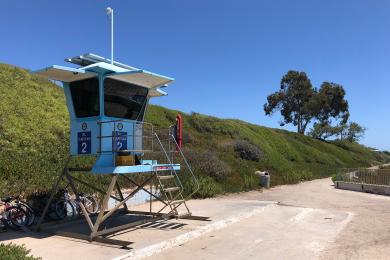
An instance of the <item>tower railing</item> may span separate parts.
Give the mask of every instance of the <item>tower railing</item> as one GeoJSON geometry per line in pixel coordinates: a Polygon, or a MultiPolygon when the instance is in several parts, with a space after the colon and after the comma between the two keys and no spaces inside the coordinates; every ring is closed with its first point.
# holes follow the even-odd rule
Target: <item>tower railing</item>
{"type": "MultiPolygon", "coordinates": [[[[98,154],[111,153],[114,155],[114,163],[118,152],[124,151],[134,155],[139,155],[139,159],[144,158],[145,155],[150,154],[159,157],[154,159],[158,159],[164,161],[169,165],[174,166],[176,157],[180,158],[190,177],[190,180],[193,184],[190,194],[186,194],[186,198],[189,198],[200,189],[199,182],[184,153],[177,141],[174,134],[174,126],[171,126],[167,129],[157,129],[151,123],[138,121],[120,119],[118,120],[110,120],[98,122],[100,131],[98,136],[99,142],[98,154]],[[126,149],[121,149],[115,142],[121,138],[125,138],[126,143],[130,143],[130,147],[126,147],[126,149]],[[122,130],[127,132],[125,134],[119,134],[122,130]],[[111,146],[106,142],[112,142],[111,146]],[[112,149],[106,149],[108,145],[112,149]],[[111,126],[107,126],[107,124],[111,124],[111,126]],[[129,138],[131,142],[127,142],[129,138]]],[[[183,196],[184,186],[175,169],[172,166],[170,170],[171,175],[174,175],[178,186],[180,189],[180,196],[183,196]]]]}
{"type": "Polygon", "coordinates": [[[152,124],[147,122],[136,121],[130,120],[121,119],[117,120],[98,121],[99,129],[99,134],[97,137],[99,140],[99,144],[98,153],[113,153],[115,154],[120,151],[125,151],[138,154],[142,153],[153,152],[154,148],[154,128],[152,124]],[[130,139],[131,147],[124,149],[115,143],[121,138],[125,138],[126,140],[130,139]],[[130,131],[126,131],[126,135],[119,134],[123,129],[123,124],[127,125],[131,125],[130,131]],[[108,138],[112,144],[110,149],[104,149],[103,147],[108,146],[103,143],[107,141],[108,138]],[[113,134],[104,135],[103,132],[106,132],[109,131],[113,134]],[[112,127],[107,127],[106,124],[112,124],[112,127]]]}

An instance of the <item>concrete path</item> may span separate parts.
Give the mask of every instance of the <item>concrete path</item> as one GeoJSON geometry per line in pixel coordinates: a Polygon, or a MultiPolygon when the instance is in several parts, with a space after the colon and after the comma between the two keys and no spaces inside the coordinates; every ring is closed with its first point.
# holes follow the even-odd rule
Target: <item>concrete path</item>
{"type": "Polygon", "coordinates": [[[239,222],[220,230],[211,233],[182,245],[175,247],[160,254],[156,254],[149,259],[177,259],[176,257],[180,255],[188,259],[313,259],[318,258],[326,246],[328,242],[333,240],[349,221],[352,215],[347,213],[333,211],[335,212],[307,208],[283,206],[268,207],[262,214],[257,214],[250,218],[244,219],[239,222]]]}
{"type": "Polygon", "coordinates": [[[373,166],[367,169],[374,169],[372,170],[380,169],[381,166],[384,167],[390,166],[390,163],[388,163],[386,164],[373,166]]]}
{"type": "Polygon", "coordinates": [[[33,254],[48,259],[181,259],[331,259],[389,259],[390,251],[390,197],[334,189],[330,179],[324,179],[293,185],[276,187],[264,192],[256,191],[231,195],[213,199],[191,201],[190,205],[194,214],[212,217],[212,222],[202,222],[187,220],[170,221],[169,223],[159,223],[116,235],[112,238],[133,241],[132,250],[127,250],[52,236],[44,237],[20,233],[4,233],[0,235],[0,241],[24,244],[31,249],[33,254]]]}

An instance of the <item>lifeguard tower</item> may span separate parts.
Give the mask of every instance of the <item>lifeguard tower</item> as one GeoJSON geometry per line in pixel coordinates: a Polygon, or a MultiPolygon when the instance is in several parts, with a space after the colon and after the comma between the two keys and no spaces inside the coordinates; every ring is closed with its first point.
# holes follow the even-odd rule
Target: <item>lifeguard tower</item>
{"type": "Polygon", "coordinates": [[[187,173],[195,184],[193,192],[197,191],[198,183],[195,176],[183,154],[181,148],[182,119],[179,115],[175,123],[167,130],[164,138],[166,145],[152,125],[143,121],[149,99],[166,95],[164,88],[174,79],[160,75],[130,66],[92,54],[86,54],[64,60],[79,67],[50,66],[34,73],[46,78],[62,82],[70,118],[70,157],[92,155],[96,156],[96,160],[92,168],[71,168],[66,166],[53,188],[52,195],[38,224],[39,228],[62,179],[68,182],[78,201],[78,192],[76,182],[89,187],[103,195],[100,205],[100,212],[95,216],[90,216],[81,202],[79,204],[90,230],[90,235],[72,234],[66,233],[65,235],[83,239],[92,240],[123,245],[124,242],[106,238],[107,235],[145,223],[172,218],[190,218],[200,220],[206,220],[207,218],[192,216],[187,204],[183,186],[178,173],[182,166],[173,161],[176,154],[188,169],[187,173]],[[159,202],[163,207],[156,211],[152,211],[152,203],[148,212],[131,211],[125,203],[141,190],[151,195],[150,204],[154,200],[159,202]],[[102,224],[110,217],[120,209],[126,214],[145,215],[143,219],[122,225],[108,228],[101,228],[102,224]],[[98,188],[72,175],[73,172],[92,172],[95,176],[104,174],[112,176],[106,191],[98,188]],[[122,177],[136,187],[126,197],[122,192],[117,179],[122,177]],[[161,152],[165,163],[152,159],[143,159],[146,154],[156,151],[157,147],[161,152]],[[137,183],[131,175],[146,173],[143,183],[137,183]],[[119,202],[112,208],[107,207],[110,198],[119,202]],[[158,188],[159,194],[154,193],[148,188],[154,185],[158,188]]]}

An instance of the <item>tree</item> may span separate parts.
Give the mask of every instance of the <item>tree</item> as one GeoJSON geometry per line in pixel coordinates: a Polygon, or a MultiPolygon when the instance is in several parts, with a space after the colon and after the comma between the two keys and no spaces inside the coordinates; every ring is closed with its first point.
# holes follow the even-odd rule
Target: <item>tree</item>
{"type": "Polygon", "coordinates": [[[348,126],[348,129],[346,133],[346,139],[351,142],[356,142],[360,140],[364,136],[366,129],[366,128],[359,125],[358,123],[354,122],[350,122],[348,126]]]}
{"type": "Polygon", "coordinates": [[[271,115],[278,109],[283,117],[283,121],[281,122],[281,126],[291,123],[297,127],[298,133],[304,134],[307,126],[314,116],[311,101],[315,92],[309,79],[304,72],[292,71],[288,71],[288,73],[282,77],[279,91],[272,94],[267,97],[268,103],[264,105],[264,110],[267,115],[271,115]]]}
{"type": "Polygon", "coordinates": [[[326,140],[332,137],[338,137],[339,140],[346,140],[350,142],[356,142],[360,140],[364,135],[366,129],[355,122],[350,122],[349,124],[345,123],[340,124],[335,126],[331,126],[330,124],[314,123],[313,127],[309,133],[310,136],[317,139],[326,140]]]}
{"type": "Polygon", "coordinates": [[[315,123],[312,128],[308,134],[310,136],[314,138],[322,140],[326,140],[334,136],[341,136],[342,134],[345,130],[345,125],[330,126],[332,125],[326,123],[325,124],[321,123],[315,123]]]}
{"type": "Polygon", "coordinates": [[[332,119],[341,120],[341,124],[345,124],[348,120],[349,116],[348,102],[345,98],[345,89],[340,85],[335,83],[323,82],[319,90],[313,88],[310,80],[304,72],[293,71],[289,71],[282,78],[280,86],[280,90],[272,94],[267,97],[267,102],[264,106],[265,115],[271,115],[279,110],[283,118],[281,122],[281,126],[292,123],[297,129],[298,133],[304,134],[309,123],[317,119],[322,126],[331,125],[332,119]]]}
{"type": "Polygon", "coordinates": [[[331,124],[330,119],[333,118],[341,120],[340,124],[346,124],[349,118],[349,107],[348,102],[345,98],[346,93],[344,89],[341,85],[335,83],[323,82],[320,88],[315,96],[314,104],[317,106],[316,111],[316,118],[323,124],[331,124]]]}

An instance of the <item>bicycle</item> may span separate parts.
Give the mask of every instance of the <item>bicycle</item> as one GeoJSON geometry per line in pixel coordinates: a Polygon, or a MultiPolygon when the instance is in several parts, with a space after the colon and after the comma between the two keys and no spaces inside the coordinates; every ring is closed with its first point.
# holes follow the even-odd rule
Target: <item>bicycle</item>
{"type": "MultiPolygon", "coordinates": [[[[55,211],[57,215],[61,220],[66,218],[73,219],[76,215],[80,215],[82,212],[81,208],[77,200],[72,199],[67,189],[66,188],[59,191],[61,198],[55,202],[55,211]]],[[[93,214],[98,212],[98,203],[93,196],[87,196],[83,193],[79,193],[79,198],[81,202],[84,206],[88,214],[93,214]]]]}
{"type": "Polygon", "coordinates": [[[1,224],[2,222],[4,228],[10,227],[11,228],[17,230],[25,226],[29,223],[29,220],[27,212],[23,209],[21,205],[17,205],[11,204],[15,197],[7,197],[3,199],[2,199],[0,203],[1,208],[2,206],[2,211],[0,216],[1,224]]]}
{"type": "MultiPolygon", "coordinates": [[[[38,192],[31,194],[28,198],[29,203],[21,201],[19,202],[26,205],[25,206],[29,208],[33,212],[34,218],[33,222],[30,219],[30,222],[35,223],[42,214],[45,207],[50,196],[47,192],[38,192]]],[[[53,200],[49,206],[46,213],[46,219],[54,221],[59,220],[59,216],[58,218],[56,211],[55,213],[55,204],[56,200],[53,200]]]]}
{"type": "Polygon", "coordinates": [[[21,207],[26,213],[28,217],[28,221],[27,226],[28,226],[32,225],[35,221],[36,217],[35,211],[27,202],[20,200],[20,197],[18,196],[14,197],[9,197],[12,198],[10,202],[13,205],[17,207],[21,207]]]}
{"type": "Polygon", "coordinates": [[[75,217],[75,214],[76,210],[73,202],[72,201],[71,197],[67,189],[63,189],[58,192],[58,193],[61,198],[56,201],[54,205],[55,211],[56,214],[58,218],[62,220],[66,218],[70,218],[71,219],[75,217]]]}
{"type": "MultiPolygon", "coordinates": [[[[94,214],[98,212],[99,208],[98,202],[97,201],[94,197],[89,195],[85,195],[84,193],[79,193],[78,195],[88,214],[94,214]]],[[[77,208],[80,215],[81,209],[81,208],[78,203],[76,203],[74,204],[78,207],[77,208]]]]}

